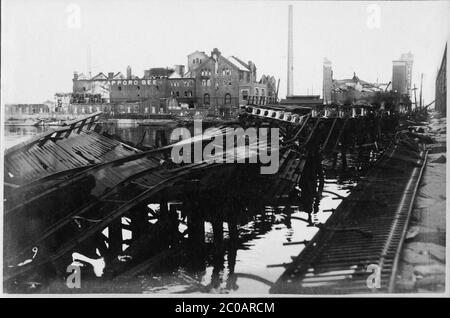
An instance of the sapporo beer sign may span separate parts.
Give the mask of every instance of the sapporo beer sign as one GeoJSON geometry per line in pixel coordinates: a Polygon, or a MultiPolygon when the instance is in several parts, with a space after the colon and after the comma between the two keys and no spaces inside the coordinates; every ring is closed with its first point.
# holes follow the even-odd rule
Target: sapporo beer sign
{"type": "Polygon", "coordinates": [[[121,80],[116,80],[108,81],[108,84],[112,86],[117,85],[121,85],[125,86],[130,85],[136,85],[134,86],[141,85],[156,85],[156,80],[147,79],[149,80],[141,79],[125,79],[121,80]]]}

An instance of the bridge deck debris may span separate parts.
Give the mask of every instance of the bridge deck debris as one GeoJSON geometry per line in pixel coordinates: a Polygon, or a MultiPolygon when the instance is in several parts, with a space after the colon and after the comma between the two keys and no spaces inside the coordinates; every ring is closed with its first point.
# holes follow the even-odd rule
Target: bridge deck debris
{"type": "MultiPolygon", "coordinates": [[[[96,248],[106,260],[109,275],[120,275],[121,269],[113,262],[123,251],[122,244],[130,244],[126,252],[136,251],[132,261],[126,265],[132,269],[176,243],[187,233],[191,245],[197,247],[204,243],[204,221],[212,222],[215,243],[219,249],[223,236],[223,221],[229,222],[230,233],[237,236],[237,213],[244,210],[257,214],[266,203],[289,206],[292,200],[299,200],[316,194],[317,180],[320,176],[322,156],[336,153],[369,141],[390,139],[397,120],[397,116],[354,116],[341,112],[344,117],[337,118],[327,111],[313,116],[312,112],[303,114],[283,112],[268,107],[259,110],[247,109],[241,123],[245,127],[280,127],[280,145],[274,148],[266,139],[246,139],[247,153],[244,146],[234,145],[230,150],[224,145],[213,156],[223,158],[231,152],[248,163],[263,150],[279,151],[279,171],[273,175],[260,174],[260,164],[225,163],[209,159],[187,163],[175,163],[171,158],[173,145],[142,151],[128,146],[101,133],[101,127],[95,125],[96,115],[70,123],[65,127],[46,133],[5,152],[6,169],[13,170],[16,156],[30,164],[30,169],[19,178],[13,174],[6,180],[4,222],[5,226],[4,247],[4,283],[12,288],[25,277],[44,271],[59,273],[68,265],[74,250],[97,258],[96,248]],[[51,169],[40,162],[47,159],[42,152],[47,146],[56,153],[47,164],[53,164],[51,169]],[[121,231],[124,227],[132,230],[132,238],[124,240],[121,231]],[[177,226],[181,222],[187,223],[187,232],[180,233],[177,226]],[[158,214],[148,206],[153,204],[159,204],[158,214]],[[122,224],[122,217],[130,218],[131,224],[122,224]],[[301,199],[297,188],[302,188],[301,199]],[[102,234],[108,228],[108,235],[102,234]],[[155,224],[149,220],[158,220],[155,224]]],[[[177,143],[193,146],[200,142],[204,147],[215,136],[203,134],[177,143]]],[[[215,133],[223,136],[230,133],[227,126],[216,128],[215,133]]]]}
{"type": "Polygon", "coordinates": [[[116,140],[108,138],[92,130],[94,124],[98,119],[100,113],[96,113],[68,123],[64,127],[52,130],[5,150],[5,159],[4,163],[5,175],[5,183],[11,187],[22,185],[59,172],[71,170],[112,160],[135,153],[136,150],[130,148],[116,140]]]}
{"type": "Polygon", "coordinates": [[[286,270],[271,289],[271,293],[294,294],[341,294],[352,293],[393,292],[398,259],[416,192],[426,160],[426,152],[408,140],[398,138],[378,161],[375,166],[339,206],[315,236],[292,262],[286,265],[286,270]],[[380,284],[377,289],[375,277],[380,279],[380,284]],[[380,276],[369,276],[374,273],[380,276]]]}

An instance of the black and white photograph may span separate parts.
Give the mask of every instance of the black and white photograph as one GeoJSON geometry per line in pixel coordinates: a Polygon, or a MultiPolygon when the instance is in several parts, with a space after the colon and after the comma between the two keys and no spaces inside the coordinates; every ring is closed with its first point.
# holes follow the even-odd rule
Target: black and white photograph
{"type": "Polygon", "coordinates": [[[447,237],[447,49],[450,33],[450,1],[435,1],[127,0],[1,0],[1,109],[0,118],[1,236],[1,297],[121,297],[176,298],[180,302],[170,312],[275,312],[279,309],[270,300],[285,297],[449,297],[447,237]],[[219,308],[183,303],[184,298],[246,298],[246,303],[223,303],[219,308]],[[263,302],[251,302],[251,297],[264,297],[263,302]]]}

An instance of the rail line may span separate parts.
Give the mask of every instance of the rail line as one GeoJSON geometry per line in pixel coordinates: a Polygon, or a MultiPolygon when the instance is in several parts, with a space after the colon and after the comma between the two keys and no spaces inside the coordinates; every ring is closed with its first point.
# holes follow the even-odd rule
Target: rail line
{"type": "Polygon", "coordinates": [[[427,151],[423,149],[416,149],[415,162],[402,155],[411,151],[411,145],[408,140],[398,139],[389,148],[369,173],[349,196],[341,204],[316,235],[294,259],[292,263],[286,265],[286,270],[271,289],[271,293],[296,294],[305,294],[390,293],[395,292],[395,283],[397,267],[416,194],[427,159],[427,151]]]}

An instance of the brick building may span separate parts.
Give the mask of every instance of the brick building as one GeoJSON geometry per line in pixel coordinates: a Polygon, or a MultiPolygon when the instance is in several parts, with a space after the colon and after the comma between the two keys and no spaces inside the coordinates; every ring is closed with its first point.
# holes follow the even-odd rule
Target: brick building
{"type": "Polygon", "coordinates": [[[144,75],[141,79],[138,76],[132,75],[130,66],[128,67],[126,76],[119,72],[115,74],[111,72],[107,75],[100,73],[89,79],[83,74],[74,73],[73,84],[73,92],[75,99],[80,95],[80,100],[73,102],[86,103],[94,102],[99,103],[106,103],[135,102],[153,98],[166,98],[173,95],[179,97],[193,97],[195,89],[195,83],[193,79],[183,78],[183,74],[179,74],[176,70],[183,71],[183,67],[177,65],[175,69],[163,68],[154,68],[144,71],[144,75]]]}
{"type": "Polygon", "coordinates": [[[41,104],[5,104],[5,116],[14,116],[33,115],[37,115],[50,113],[51,109],[51,106],[47,103],[45,102],[41,104]]]}
{"type": "Polygon", "coordinates": [[[69,105],[71,104],[72,100],[72,93],[55,93],[54,98],[55,108],[55,112],[68,113],[69,105]]]}
{"type": "Polygon", "coordinates": [[[401,94],[406,94],[411,97],[412,70],[413,62],[413,54],[410,52],[401,55],[400,59],[393,61],[392,85],[392,89],[397,92],[401,94]]]}
{"type": "MultiPolygon", "coordinates": [[[[153,68],[144,71],[144,75],[140,77],[133,75],[131,67],[127,67],[126,75],[120,73],[100,73],[89,79],[83,74],[74,73],[72,98],[71,103],[78,104],[111,104],[138,103],[143,106],[139,107],[140,111],[151,113],[171,112],[177,109],[194,109],[198,108],[219,115],[232,114],[241,105],[245,105],[247,97],[252,95],[272,97],[276,96],[276,85],[274,76],[263,76],[257,81],[256,66],[250,61],[246,63],[234,56],[225,58],[218,49],[214,49],[210,55],[197,51],[188,55],[187,71],[186,73],[184,65],[176,65],[172,68],[153,68]]],[[[119,109],[117,106],[110,109],[119,109]]]]}
{"type": "Polygon", "coordinates": [[[435,109],[445,116],[447,108],[447,89],[446,72],[447,50],[447,43],[444,50],[444,53],[439,70],[438,71],[436,79],[435,94],[435,109]]]}
{"type": "Polygon", "coordinates": [[[194,78],[196,83],[196,94],[198,107],[211,109],[216,113],[223,115],[237,110],[240,105],[245,105],[247,101],[248,96],[267,96],[274,97],[276,93],[276,85],[274,76],[267,76],[263,75],[259,81],[257,80],[256,65],[250,61],[246,63],[234,56],[224,57],[216,47],[209,55],[199,51],[194,52],[188,55],[188,69],[186,76],[190,78],[194,78]]]}

